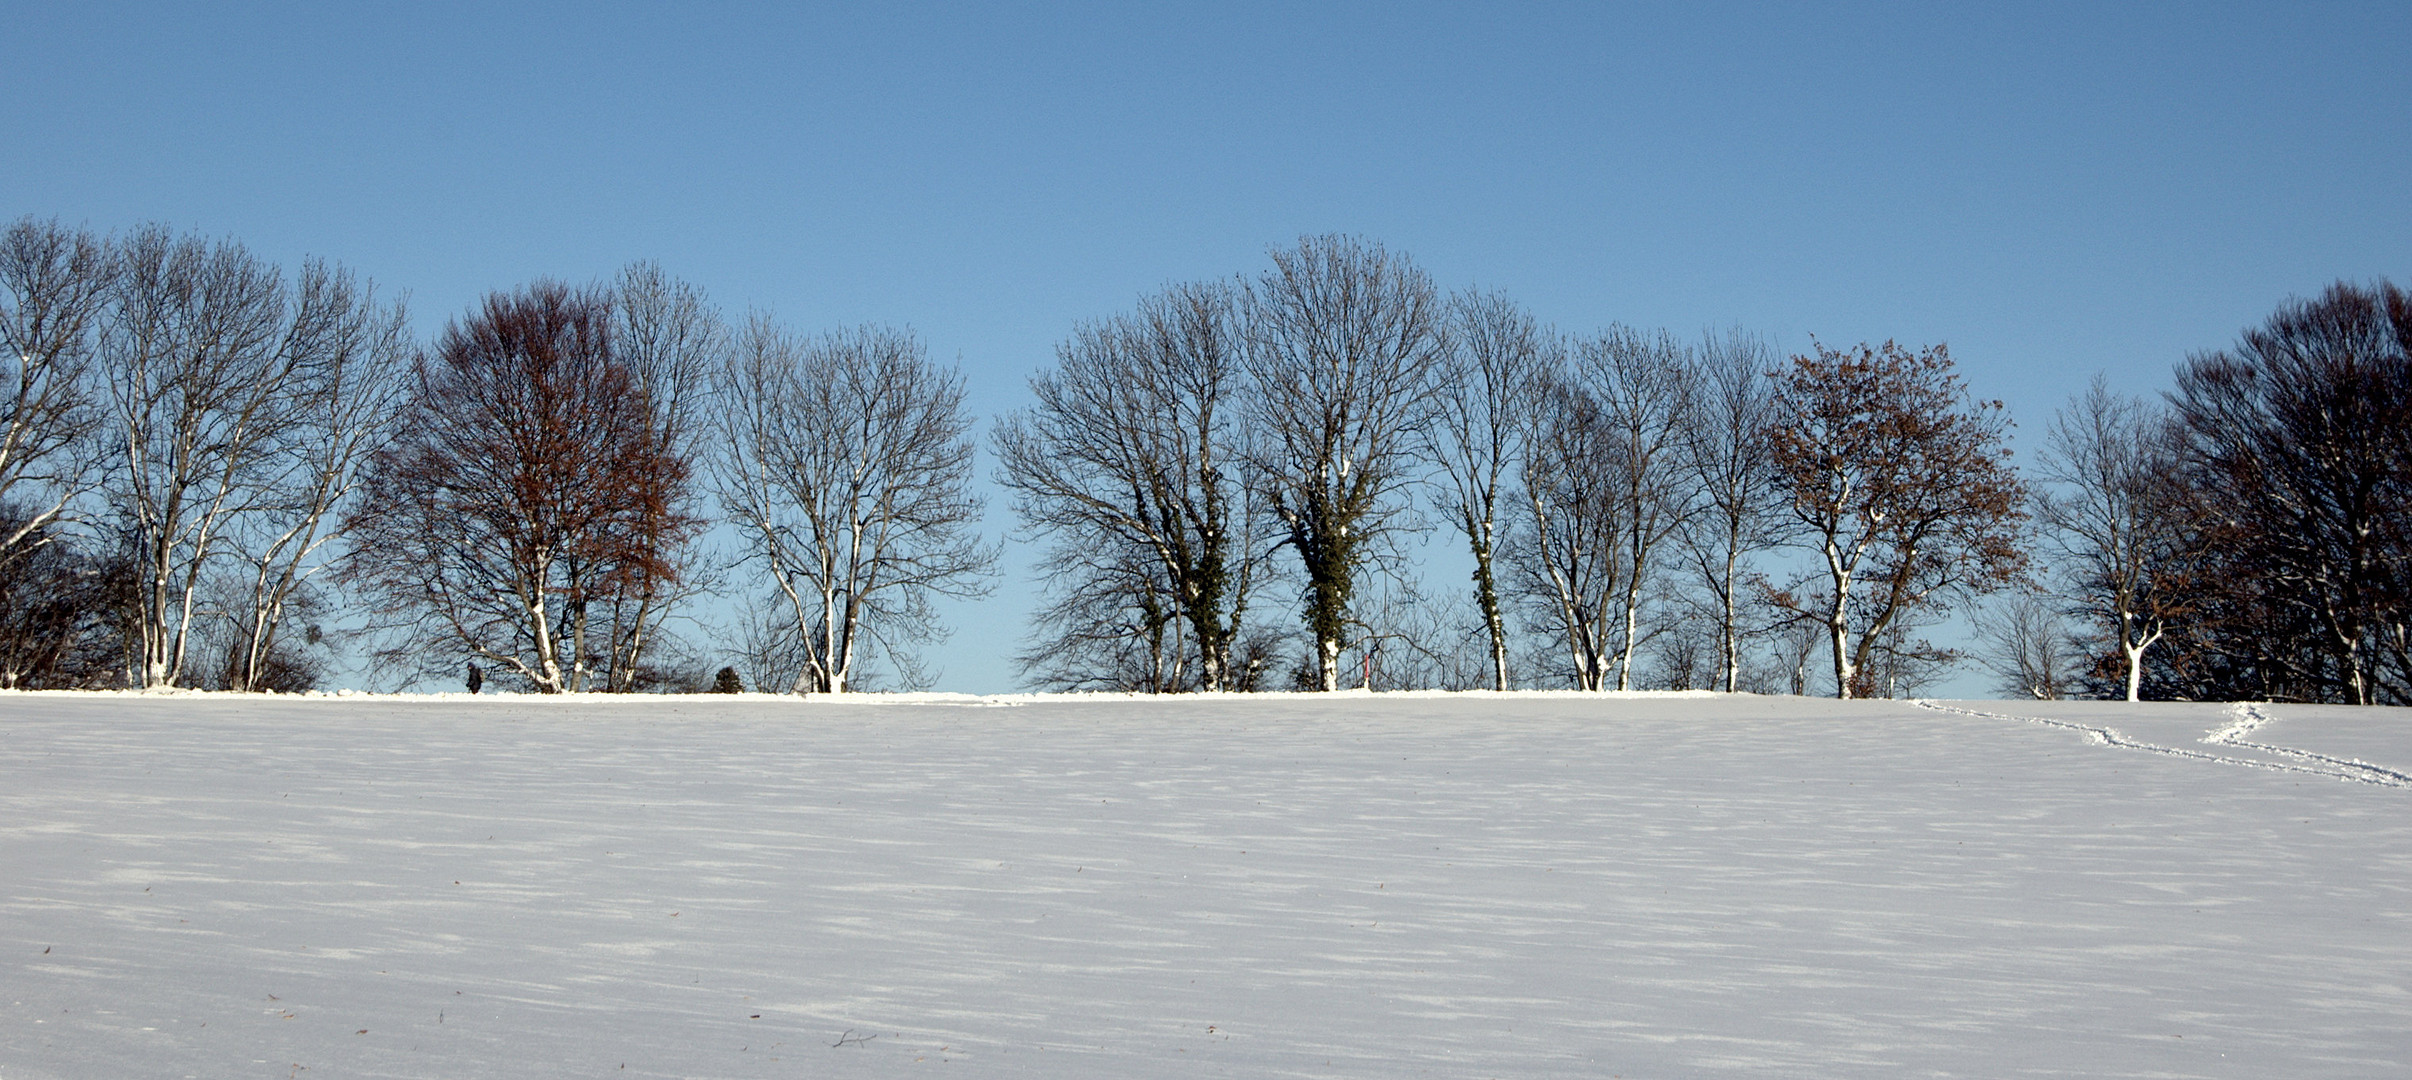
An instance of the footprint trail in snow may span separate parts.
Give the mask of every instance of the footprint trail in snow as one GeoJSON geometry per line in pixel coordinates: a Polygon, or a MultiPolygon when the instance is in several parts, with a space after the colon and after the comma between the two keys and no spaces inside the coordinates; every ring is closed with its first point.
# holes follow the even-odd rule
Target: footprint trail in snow
{"type": "Polygon", "coordinates": [[[1932,711],[1976,717],[2028,722],[2083,732],[2092,743],[2120,748],[2195,759],[2221,764],[2278,771],[2306,773],[2346,781],[2393,787],[2412,787],[2412,774],[2372,763],[2251,740],[2245,738],[2274,721],[2259,705],[2244,702],[2234,706],[2235,720],[2208,733],[2200,742],[2205,745],[2251,750],[2288,759],[2280,761],[2268,761],[2157,744],[2132,737],[2113,727],[2054,717],[2018,715],[1985,711],[1921,700],[1914,704],[1932,711]]]}

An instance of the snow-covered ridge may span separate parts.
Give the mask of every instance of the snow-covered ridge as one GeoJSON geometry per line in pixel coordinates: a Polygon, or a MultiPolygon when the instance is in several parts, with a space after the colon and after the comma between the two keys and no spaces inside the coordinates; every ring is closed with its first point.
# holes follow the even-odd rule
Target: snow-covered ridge
{"type": "MultiPolygon", "coordinates": [[[[2411,1069],[2412,819],[2401,788],[2285,770],[2088,743],[2082,728],[2110,729],[2128,742],[2243,759],[2263,752],[2199,741],[2238,718],[2223,707],[2050,702],[1914,703],[1702,696],[1304,695],[1113,700],[1093,696],[829,703],[791,699],[0,694],[0,1079],[169,1075],[878,1077],[924,1066],[997,1077],[1266,1076],[2374,1076],[2411,1069]]],[[[2256,705],[2270,719],[2250,737],[2343,761],[2412,762],[2406,711],[2256,705]]]]}

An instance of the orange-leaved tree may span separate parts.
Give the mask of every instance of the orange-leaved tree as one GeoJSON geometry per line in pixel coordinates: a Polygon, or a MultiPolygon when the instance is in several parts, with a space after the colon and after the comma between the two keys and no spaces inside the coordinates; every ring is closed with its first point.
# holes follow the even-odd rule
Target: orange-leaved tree
{"type": "Polygon", "coordinates": [[[699,524],[681,513],[690,468],[656,433],[652,400],[613,349],[610,294],[539,282],[515,293],[490,295],[466,319],[449,325],[435,350],[418,361],[400,436],[372,460],[363,501],[351,519],[358,556],[348,576],[379,602],[379,611],[400,633],[384,658],[447,672],[461,659],[487,663],[544,694],[586,690],[597,668],[610,669],[588,609],[623,598],[634,582],[657,585],[679,574],[665,552],[699,524]]]}
{"type": "Polygon", "coordinates": [[[1970,397],[1942,344],[1912,352],[1889,342],[1840,351],[1816,343],[1814,355],[1796,356],[1780,382],[1769,450],[1801,544],[1818,552],[1823,570],[1806,589],[1778,591],[1775,602],[1821,624],[1830,643],[1837,697],[1861,697],[1892,692],[1877,670],[1905,648],[1903,631],[1919,618],[1941,614],[1954,598],[1994,591],[2021,576],[2025,560],[2017,542],[2026,494],[2004,446],[2004,406],[1970,397]]]}

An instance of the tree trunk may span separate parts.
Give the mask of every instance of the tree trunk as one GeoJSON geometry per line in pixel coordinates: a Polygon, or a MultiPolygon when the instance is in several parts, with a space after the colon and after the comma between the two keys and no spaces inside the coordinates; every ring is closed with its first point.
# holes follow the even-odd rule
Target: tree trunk
{"type": "Polygon", "coordinates": [[[1828,621],[1827,627],[1833,654],[1834,675],[1837,682],[1836,696],[1839,700],[1853,698],[1853,685],[1857,672],[1850,650],[1843,606],[1838,604],[1828,621]]]}
{"type": "Polygon", "coordinates": [[[540,693],[553,694],[562,692],[563,676],[559,666],[552,628],[544,605],[540,600],[527,606],[529,623],[534,629],[536,650],[541,668],[537,687],[540,693]]]}
{"type": "Polygon", "coordinates": [[[1729,694],[1738,692],[1739,662],[1738,620],[1734,581],[1738,560],[1734,546],[1729,544],[1726,559],[1726,569],[1721,597],[1722,607],[1720,630],[1720,644],[1723,675],[1723,691],[1729,694]]]}
{"type": "Polygon", "coordinates": [[[1636,650],[1635,636],[1638,628],[1638,594],[1636,589],[1629,586],[1623,605],[1624,615],[1623,637],[1619,648],[1617,690],[1621,692],[1630,690],[1633,655],[1636,650]]]}
{"type": "Polygon", "coordinates": [[[1507,647],[1503,615],[1497,591],[1491,535],[1493,530],[1492,522],[1482,521],[1468,531],[1472,541],[1470,545],[1476,562],[1474,577],[1477,603],[1490,640],[1494,691],[1508,690],[1507,647]]]}

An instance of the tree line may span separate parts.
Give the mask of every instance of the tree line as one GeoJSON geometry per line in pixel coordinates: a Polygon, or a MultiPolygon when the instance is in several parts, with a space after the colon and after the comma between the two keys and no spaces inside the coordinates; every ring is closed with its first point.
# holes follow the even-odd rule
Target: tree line
{"type": "Polygon", "coordinates": [[[1849,696],[1902,690],[1908,660],[1941,652],[1908,636],[1929,619],[2018,578],[2023,489],[2007,463],[2000,404],[1969,397],[1943,349],[1824,348],[1781,365],[1765,340],[1736,331],[1696,342],[1622,326],[1570,339],[1496,292],[1442,293],[1407,259],[1350,238],[1317,237],[1276,253],[1258,276],[1180,285],[1143,300],[1133,313],[1079,327],[1032,386],[1036,401],[997,426],[998,477],[1025,529],[1051,542],[1044,565],[1050,600],[1025,663],[1049,686],[1148,690],[1329,689],[1375,678],[1377,656],[1395,685],[1806,689],[1806,650],[1783,672],[1750,662],[1779,633],[1827,644],[1836,686],[1849,696]],[[1437,523],[1471,559],[1467,620],[1400,588],[1416,539],[1437,523]],[[1782,543],[1806,544],[1825,555],[1817,573],[1783,578],[1761,556],[1782,543]],[[1260,615],[1257,600],[1293,597],[1297,612],[1260,615]]]}
{"type": "Polygon", "coordinates": [[[544,280],[489,294],[421,343],[403,306],[341,267],[311,260],[289,274],[236,244],[147,227],[111,237],[28,217],[0,237],[0,333],[18,368],[0,434],[0,686],[306,689],[348,648],[400,683],[487,682],[540,692],[754,690],[829,693],[922,681],[918,649],[943,636],[936,603],[991,588],[1003,540],[981,536],[977,457],[983,441],[1044,584],[1020,665],[1034,687],[1162,692],[1418,687],[1705,688],[1862,696],[1914,694],[1962,655],[1926,640],[1954,612],[1977,615],[1987,666],[2016,694],[2404,702],[2412,698],[2405,573],[2412,456],[2412,303],[2386,282],[2291,302],[2229,349],[2188,357],[2162,401],[2121,398],[2099,382],[2053,418],[2028,483],[2012,465],[2006,409],[1968,390],[1944,347],[1858,344],[1781,357],[1765,338],[1735,329],[1690,338],[1624,326],[1567,336],[1493,291],[1442,292],[1408,257],[1355,237],[1306,237],[1246,276],[1176,284],[1071,331],[1019,407],[977,439],[962,377],[906,330],[876,325],[803,334],[762,313],[731,323],[698,289],[645,262],[586,287],[544,280]],[[1435,590],[1420,575],[1432,543],[1447,543],[1470,570],[1465,585],[1435,590]]]}

